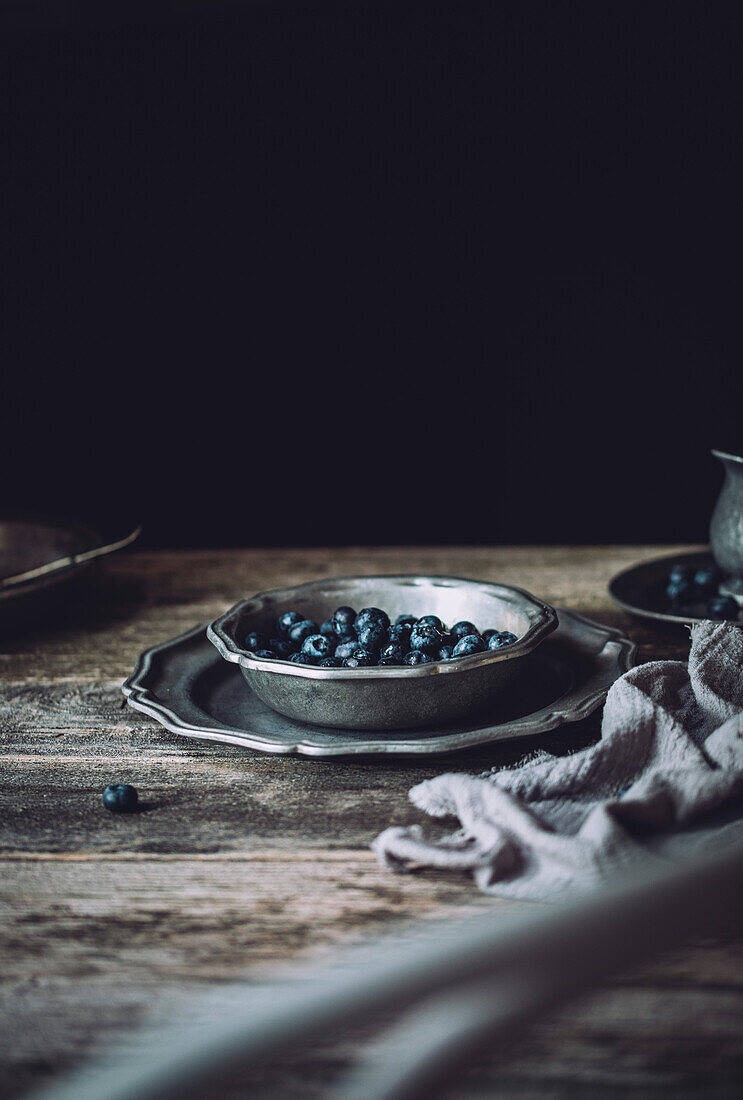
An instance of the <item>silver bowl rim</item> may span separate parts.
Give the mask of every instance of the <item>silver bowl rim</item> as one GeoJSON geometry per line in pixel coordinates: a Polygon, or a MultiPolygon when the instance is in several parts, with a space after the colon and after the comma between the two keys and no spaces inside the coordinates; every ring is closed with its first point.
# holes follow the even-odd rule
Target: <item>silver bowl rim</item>
{"type": "Polygon", "coordinates": [[[374,574],[323,578],[287,588],[267,590],[240,601],[206,627],[207,636],[223,658],[252,671],[269,672],[312,680],[338,681],[377,678],[384,679],[411,678],[439,675],[453,675],[479,667],[517,658],[531,652],[558,624],[558,616],[553,607],[517,586],[450,576],[419,574],[374,574]],[[257,657],[239,645],[235,638],[234,630],[247,606],[253,604],[255,613],[260,614],[260,604],[272,599],[286,598],[288,607],[293,596],[326,586],[330,582],[337,584],[374,580],[422,584],[429,582],[480,587],[508,595],[531,620],[531,625],[517,641],[502,650],[488,651],[446,662],[435,662],[414,666],[392,666],[351,669],[347,668],[325,668],[257,657]]]}

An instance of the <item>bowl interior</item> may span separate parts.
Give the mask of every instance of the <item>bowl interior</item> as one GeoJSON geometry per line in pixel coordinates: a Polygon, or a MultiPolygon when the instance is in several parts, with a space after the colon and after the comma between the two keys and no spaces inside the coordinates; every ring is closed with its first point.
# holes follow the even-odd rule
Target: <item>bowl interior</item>
{"type": "Polygon", "coordinates": [[[245,603],[235,624],[235,640],[240,644],[245,633],[252,629],[274,634],[277,617],[284,611],[295,610],[320,624],[340,605],[349,605],[359,612],[363,607],[376,606],[387,612],[392,622],[400,614],[409,613],[419,617],[425,614],[438,615],[448,627],[461,620],[471,620],[481,632],[487,629],[510,630],[520,639],[542,616],[541,606],[519,590],[505,586],[453,578],[411,577],[338,578],[263,594],[245,603]]]}

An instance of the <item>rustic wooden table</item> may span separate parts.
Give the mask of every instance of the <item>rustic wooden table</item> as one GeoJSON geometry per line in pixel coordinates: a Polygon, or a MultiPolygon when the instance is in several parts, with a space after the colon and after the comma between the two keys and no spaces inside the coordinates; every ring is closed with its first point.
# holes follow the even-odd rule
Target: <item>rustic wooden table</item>
{"type": "MultiPolygon", "coordinates": [[[[557,605],[563,605],[625,630],[639,645],[639,661],[686,654],[685,633],[665,634],[629,618],[611,605],[606,584],[617,569],[675,548],[476,548],[123,553],[80,588],[72,605],[50,610],[49,619],[0,642],[2,762],[0,766],[0,882],[2,999],[0,1092],[7,1096],[23,1095],[142,1021],[161,1018],[199,989],[227,980],[264,978],[288,959],[320,957],[405,919],[436,921],[487,909],[496,921],[512,904],[479,896],[468,876],[427,872],[399,878],[379,869],[368,843],[385,826],[419,819],[406,797],[410,786],[447,768],[478,769],[518,759],[524,745],[504,744],[433,761],[326,761],[279,757],[182,739],[125,706],[119,689],[141,650],[215,616],[246,593],[334,574],[416,571],[466,576],[522,585],[557,605]],[[135,783],[146,808],[133,817],[108,814],[100,804],[102,788],[115,779],[135,783]]],[[[743,1059],[743,951],[740,939],[700,942],[629,975],[531,1030],[516,1047],[477,1062],[449,1094],[460,1099],[490,1096],[726,1097],[740,1094],[743,1059]]],[[[223,1083],[216,1096],[321,1097],[339,1069],[352,1061],[362,1035],[353,1034],[265,1067],[258,1076],[223,1083]]],[[[599,714],[544,737],[540,743],[556,752],[586,744],[598,736],[599,714]]]]}

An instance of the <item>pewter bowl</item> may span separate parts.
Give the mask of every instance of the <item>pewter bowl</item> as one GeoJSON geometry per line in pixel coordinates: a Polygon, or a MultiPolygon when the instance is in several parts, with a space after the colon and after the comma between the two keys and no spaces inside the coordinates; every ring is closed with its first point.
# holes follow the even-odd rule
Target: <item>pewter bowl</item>
{"type": "Polygon", "coordinates": [[[463,718],[488,706],[519,675],[528,673],[528,655],[558,625],[555,610],[518,587],[440,576],[394,575],[324,579],[295,587],[264,592],[239,603],[207,627],[207,636],[225,660],[238,664],[252,691],[274,710],[292,719],[328,727],[361,730],[407,729],[440,724],[463,718]],[[468,619],[483,629],[511,630],[519,639],[511,646],[450,661],[411,666],[327,669],[256,657],[242,646],[242,640],[252,630],[272,633],[277,616],[291,608],[320,623],[342,604],[359,609],[370,606],[382,607],[393,619],[400,614],[435,614],[448,624],[468,619]]]}

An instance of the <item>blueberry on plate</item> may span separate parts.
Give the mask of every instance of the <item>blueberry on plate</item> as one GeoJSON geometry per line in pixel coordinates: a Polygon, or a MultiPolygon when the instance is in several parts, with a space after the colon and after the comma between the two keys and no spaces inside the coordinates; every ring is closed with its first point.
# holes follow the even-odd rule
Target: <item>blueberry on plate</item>
{"type": "Polygon", "coordinates": [[[450,645],[443,645],[437,654],[437,659],[441,661],[447,661],[452,659],[453,655],[453,647],[450,645]]]}
{"type": "Polygon", "coordinates": [[[308,653],[302,652],[297,652],[292,654],[289,659],[291,663],[294,663],[306,665],[317,665],[317,659],[308,653]]]}
{"type": "Polygon", "coordinates": [[[279,659],[277,654],[274,650],[267,648],[259,650],[253,655],[263,659],[279,659]]]}
{"type": "Polygon", "coordinates": [[[358,648],[359,644],[357,639],[354,637],[338,644],[335,650],[335,656],[343,660],[348,657],[358,648]]]}
{"type": "Polygon", "coordinates": [[[737,601],[733,598],[729,596],[714,596],[707,603],[707,615],[710,619],[719,620],[738,620],[739,607],[737,601]]]}
{"type": "Polygon", "coordinates": [[[489,650],[496,650],[512,644],[517,641],[517,636],[509,631],[495,631],[488,641],[487,645],[489,650]]]}
{"type": "Polygon", "coordinates": [[[379,663],[382,665],[401,665],[406,651],[402,646],[394,642],[382,647],[379,663]]]}
{"type": "Polygon", "coordinates": [[[416,617],[410,614],[400,614],[395,620],[395,627],[406,625],[412,628],[417,621],[416,617]]]}
{"type": "Polygon", "coordinates": [[[336,634],[340,637],[352,634],[356,617],[356,613],[354,609],[348,606],[341,606],[335,610],[330,620],[333,624],[336,634]]]}
{"type": "Polygon", "coordinates": [[[482,632],[481,636],[483,640],[487,645],[492,637],[499,632],[494,629],[488,629],[482,632]]]}
{"type": "Polygon", "coordinates": [[[305,619],[293,624],[288,631],[288,640],[300,647],[306,638],[319,632],[317,625],[314,621],[305,619]]]}
{"type": "Polygon", "coordinates": [[[330,640],[324,635],[320,633],[310,635],[304,639],[301,652],[306,653],[318,660],[332,655],[333,646],[330,640]]]}
{"type": "Polygon", "coordinates": [[[103,793],[102,799],[104,807],[112,812],[121,813],[133,812],[138,803],[138,793],[135,787],[120,782],[106,787],[103,793]]]}
{"type": "Polygon", "coordinates": [[[373,607],[361,609],[354,622],[354,628],[357,634],[366,626],[372,622],[381,624],[385,631],[389,628],[390,622],[388,615],[381,609],[373,607]]]}
{"type": "Polygon", "coordinates": [[[251,631],[245,636],[244,648],[250,651],[255,652],[261,649],[271,648],[269,641],[264,634],[256,631],[251,631]]]}
{"type": "Polygon", "coordinates": [[[454,659],[486,651],[485,644],[479,634],[471,634],[463,637],[456,643],[453,649],[452,656],[454,659]]]}
{"type": "Polygon", "coordinates": [[[426,663],[432,663],[435,659],[434,657],[420,650],[412,650],[405,654],[403,661],[404,664],[410,666],[415,666],[426,663]]]}
{"type": "Polygon", "coordinates": [[[318,667],[323,668],[338,668],[342,667],[342,661],[335,656],[326,656],[320,660],[318,667]]]}
{"type": "Polygon", "coordinates": [[[715,593],[721,579],[721,574],[719,569],[715,565],[712,564],[698,568],[693,577],[693,586],[701,593],[710,594],[715,593]]]}
{"type": "Polygon", "coordinates": [[[410,650],[424,653],[430,656],[438,653],[445,641],[444,633],[433,624],[421,620],[416,623],[411,632],[409,642],[410,650]]]}
{"type": "Polygon", "coordinates": [[[266,648],[273,650],[279,659],[287,660],[296,650],[296,646],[286,639],[271,638],[266,648]]]}
{"type": "Polygon", "coordinates": [[[363,626],[357,633],[358,644],[364,648],[377,653],[385,644],[388,640],[387,630],[381,623],[372,621],[363,626]]]}
{"type": "Polygon", "coordinates": [[[287,636],[291,627],[303,621],[304,616],[296,611],[289,611],[282,614],[277,621],[277,630],[280,636],[287,636]]]}
{"type": "Polygon", "coordinates": [[[670,604],[674,606],[678,606],[690,602],[693,598],[693,588],[689,576],[675,581],[669,581],[666,588],[666,596],[670,604]]]}
{"type": "Polygon", "coordinates": [[[477,628],[472,622],[464,620],[456,623],[449,629],[449,633],[453,646],[461,639],[468,636],[480,636],[477,628]]]}
{"type": "Polygon", "coordinates": [[[343,660],[343,667],[351,668],[368,667],[376,666],[377,661],[376,654],[358,645],[351,654],[343,660]]]}
{"type": "Polygon", "coordinates": [[[668,583],[671,584],[686,581],[691,582],[692,576],[692,570],[690,566],[682,563],[676,563],[671,566],[668,575],[668,583]]]}
{"type": "Polygon", "coordinates": [[[328,619],[321,624],[319,632],[325,636],[332,639],[337,639],[337,633],[336,635],[334,624],[332,620],[328,619]]]}

